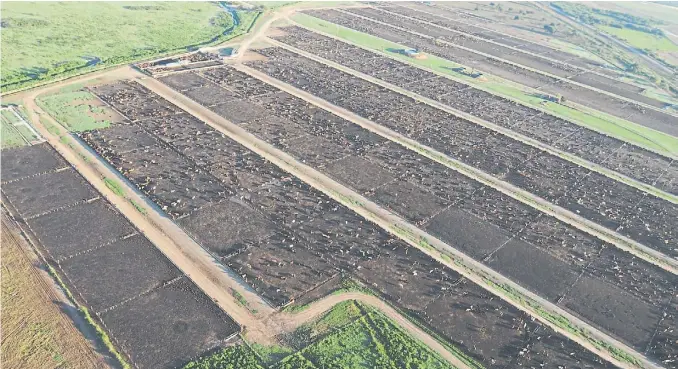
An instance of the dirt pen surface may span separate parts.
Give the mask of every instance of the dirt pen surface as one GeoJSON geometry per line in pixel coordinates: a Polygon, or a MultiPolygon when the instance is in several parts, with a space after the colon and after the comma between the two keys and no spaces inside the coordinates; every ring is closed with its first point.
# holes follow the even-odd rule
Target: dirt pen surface
{"type": "Polygon", "coordinates": [[[656,197],[553,155],[454,115],[427,105],[393,91],[281,48],[266,48],[258,51],[271,59],[267,62],[247,62],[249,66],[310,93],[445,154],[461,162],[472,166],[559,205],[580,215],[670,256],[676,256],[676,249],[670,246],[678,242],[678,235],[674,231],[678,226],[675,222],[678,217],[678,207],[666,200],[656,197]],[[642,202],[645,213],[658,215],[640,219],[634,215],[639,211],[637,205],[642,202]],[[612,198],[608,192],[613,188],[625,195],[612,198]],[[657,230],[650,237],[643,229],[646,225],[657,230]],[[342,91],[328,97],[328,91],[342,91]]]}
{"type": "Polygon", "coordinates": [[[2,171],[9,174],[2,186],[3,203],[13,215],[19,217],[19,224],[35,243],[48,264],[52,266],[79,305],[90,313],[94,323],[103,327],[102,334],[107,334],[118,349],[122,350],[125,359],[138,368],[176,367],[221,344],[241,330],[233,320],[213,303],[141,234],[90,185],[46,144],[3,151],[2,171]]]}
{"type": "MultiPolygon", "coordinates": [[[[482,364],[510,366],[517,362],[535,363],[545,357],[558,358],[559,365],[571,366],[607,367],[602,360],[575,348],[576,344],[534,321],[501,299],[488,297],[499,309],[469,301],[464,303],[443,303],[452,290],[460,291],[453,296],[464,301],[473,294],[488,295],[484,290],[415,248],[405,244],[328,197],[278,168],[216,130],[175,107],[137,84],[124,82],[115,87],[122,99],[104,95],[99,96],[120,111],[139,112],[140,116],[126,116],[127,122],[80,136],[143,192],[149,183],[160,183],[172,177],[164,173],[204,173],[214,179],[210,183],[224,194],[206,203],[196,202],[209,191],[196,188],[195,196],[181,198],[190,211],[180,215],[168,213],[205,248],[275,306],[283,306],[336,279],[340,273],[349,273],[482,364]],[[468,311],[468,305],[488,315],[487,329],[498,324],[508,314],[517,317],[508,329],[516,334],[502,336],[479,333],[472,342],[445,328],[451,326],[476,331],[477,320],[464,318],[468,311]],[[163,171],[153,171],[154,163],[136,152],[153,152],[158,147],[168,149],[180,156],[162,163],[163,171]],[[125,106],[141,106],[135,97],[168,107],[154,107],[158,112],[177,111],[161,118],[143,118],[147,113],[125,106]],[[116,140],[96,140],[99,136],[118,137],[118,132],[135,131],[139,129],[145,132],[127,138],[123,149],[116,140]],[[428,314],[427,309],[441,303],[440,312],[428,314]],[[134,176],[142,170],[146,179],[142,182],[134,176]],[[235,221],[234,212],[248,215],[235,221]],[[149,134],[157,141],[150,145],[149,134]],[[524,356],[526,346],[531,354],[524,356]]],[[[445,167],[389,142],[383,138],[329,112],[310,106],[307,102],[231,68],[216,68],[209,71],[177,74],[161,79],[187,94],[193,89],[228,90],[219,94],[225,100],[214,106],[214,97],[195,94],[197,100],[228,119],[238,115],[236,122],[261,138],[290,153],[300,161],[318,168],[373,199],[423,226],[455,206],[462,206],[465,219],[473,225],[504,235],[494,239],[496,249],[540,216],[533,210],[445,167]],[[377,170],[372,178],[344,175],[348,162],[360,173],[370,168],[377,170]],[[277,124],[262,131],[261,114],[277,124]],[[249,104],[256,115],[240,115],[240,107],[249,104]],[[301,148],[297,143],[316,143],[301,148]]],[[[541,250],[548,265],[533,268],[563,268],[565,275],[582,273],[583,263],[574,262],[577,248],[563,255],[559,249],[549,250],[554,243],[535,229],[534,244],[522,243],[541,250]]],[[[565,285],[575,279],[554,281],[563,288],[558,289],[548,280],[531,288],[541,291],[552,289],[554,301],[565,294],[565,285]]],[[[553,227],[561,230],[563,239],[591,239],[573,228],[554,220],[553,227]]],[[[162,193],[154,193],[156,204],[168,203],[167,197],[186,188],[184,182],[177,182],[162,193]]],[[[647,264],[642,265],[658,275],[658,283],[670,284],[673,279],[647,264]]],[[[481,244],[469,236],[468,250],[475,250],[481,244]]],[[[508,271],[524,255],[505,261],[508,271]]],[[[629,255],[620,254],[623,263],[639,262],[629,255]]],[[[602,250],[603,243],[590,240],[593,249],[602,250]]],[[[534,278],[536,273],[516,277],[534,278]]],[[[666,286],[667,299],[672,287],[666,286]]]]}
{"type": "Polygon", "coordinates": [[[299,27],[292,26],[284,28],[286,35],[274,39],[322,57],[450,106],[463,112],[475,115],[489,122],[505,127],[563,150],[595,163],[602,164],[628,176],[658,187],[675,194],[677,190],[673,188],[672,180],[678,176],[678,171],[671,166],[671,159],[631,145],[625,145],[623,142],[529,107],[520,105],[500,97],[401,62],[389,60],[390,67],[375,68],[372,61],[389,59],[331,38],[322,36],[299,27]],[[411,74],[418,76],[413,82],[410,78],[411,74]]]}
{"type": "MultiPolygon", "coordinates": [[[[487,259],[488,263],[504,273],[546,296],[550,296],[555,301],[560,301],[567,295],[578,293],[576,287],[570,288],[582,272],[596,274],[607,282],[612,284],[609,291],[601,293],[617,293],[614,284],[626,289],[632,279],[620,280],[605,273],[606,268],[597,263],[590,264],[598,258],[602,249],[615,250],[611,245],[606,245],[600,241],[552,218],[539,214],[525,206],[500,194],[493,195],[494,190],[470,183],[462,187],[483,188],[475,195],[468,197],[461,192],[462,198],[452,195],[456,204],[480,209],[470,211],[481,219],[491,219],[495,216],[494,227],[500,226],[498,234],[505,233],[504,240],[497,240],[496,246],[485,252],[477,252],[479,246],[468,245],[466,249],[473,255],[481,260],[485,259],[492,253],[492,258],[487,259]],[[525,268],[522,261],[532,259],[535,254],[534,246],[543,251],[536,254],[543,255],[543,259],[525,268]],[[506,242],[509,237],[516,237],[531,243],[527,244],[518,241],[506,242]],[[482,211],[484,203],[488,210],[482,211]],[[563,244],[571,247],[562,248],[563,244]],[[516,268],[520,264],[524,267],[516,268]]],[[[623,299],[628,306],[642,307],[655,312],[646,316],[644,326],[649,332],[660,320],[656,313],[662,310],[672,294],[675,277],[645,263],[645,268],[652,270],[654,283],[659,283],[662,297],[657,300],[638,290],[631,292],[639,298],[623,299]]],[[[387,191],[391,182],[387,177],[384,182],[371,184],[365,193],[378,193],[380,189],[389,195],[391,200],[374,197],[375,201],[395,210],[398,206],[415,215],[419,206],[427,207],[426,201],[418,200],[416,206],[400,206],[408,197],[404,196],[402,200],[397,199],[397,191],[387,191]],[[376,191],[369,191],[376,187],[376,191]]],[[[399,173],[408,173],[405,163],[398,165],[398,159],[408,158],[408,154],[391,146],[382,150],[378,145],[375,152],[386,152],[392,154],[391,160],[381,158],[382,162],[390,162],[390,166],[397,165],[399,173]]],[[[636,268],[638,260],[630,255],[616,250],[615,258],[624,265],[624,270],[632,270],[636,273],[642,273],[643,268],[636,268]]],[[[298,106],[303,110],[304,102],[292,105],[293,97],[287,95],[285,109],[280,109],[272,104],[271,113],[289,116],[302,116],[299,111],[293,113],[293,107],[298,106]]],[[[318,165],[316,155],[312,152],[305,156],[296,156],[302,161],[321,167],[328,164],[323,158],[318,165]]],[[[320,138],[334,137],[336,141],[342,139],[341,128],[339,132],[325,131],[314,134],[314,143],[320,138]]],[[[415,168],[430,175],[433,168],[443,166],[432,164],[422,165],[423,158],[419,157],[415,168]]],[[[418,181],[419,185],[427,186],[436,192],[435,186],[440,184],[441,179],[431,181],[430,177],[418,181]]],[[[601,314],[587,319],[605,325],[606,319],[601,314]]],[[[449,240],[453,245],[466,244],[458,239],[460,232],[449,232],[458,238],[449,240]]],[[[449,177],[450,173],[446,168],[439,168],[440,177],[449,177]]],[[[361,158],[377,161],[378,157],[372,159],[369,149],[361,158]]],[[[442,209],[433,207],[428,211],[435,217],[442,209]]],[[[616,335],[622,337],[627,334],[613,328],[609,329],[616,335]]],[[[452,221],[438,228],[447,230],[456,223],[452,221]]],[[[443,197],[436,201],[434,196],[432,201],[445,204],[443,197]]],[[[355,152],[364,151],[362,146],[356,146],[355,152]]],[[[628,333],[629,341],[633,341],[634,333],[628,333]]],[[[300,121],[293,121],[295,127],[304,123],[300,121]]],[[[478,224],[467,228],[476,230],[478,224]]],[[[635,346],[643,347],[644,342],[640,342],[635,346]]],[[[317,124],[313,124],[313,130],[318,130],[317,124]]],[[[478,218],[470,216],[477,224],[478,218]]],[[[324,150],[322,144],[316,150],[324,150]]],[[[350,180],[343,183],[353,185],[350,180]]],[[[419,219],[422,215],[416,215],[414,219],[419,219]]],[[[409,217],[406,211],[403,216],[409,217]]],[[[375,178],[383,177],[378,174],[375,178]]],[[[447,197],[451,195],[448,190],[447,197]]]]}

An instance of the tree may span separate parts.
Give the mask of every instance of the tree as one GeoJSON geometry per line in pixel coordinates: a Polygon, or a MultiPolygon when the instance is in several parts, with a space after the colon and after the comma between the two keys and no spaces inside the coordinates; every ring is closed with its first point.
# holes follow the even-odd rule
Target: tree
{"type": "Polygon", "coordinates": [[[519,20],[520,18],[517,14],[515,17],[514,15],[514,20],[519,20]]]}
{"type": "Polygon", "coordinates": [[[545,24],[543,28],[550,34],[554,34],[556,30],[554,26],[549,24],[545,24]]]}

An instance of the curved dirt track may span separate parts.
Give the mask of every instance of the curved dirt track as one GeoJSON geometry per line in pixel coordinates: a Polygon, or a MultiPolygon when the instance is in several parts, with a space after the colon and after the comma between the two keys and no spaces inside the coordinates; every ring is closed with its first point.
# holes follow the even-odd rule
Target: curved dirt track
{"type": "Polygon", "coordinates": [[[290,332],[326,312],[336,305],[342,302],[352,300],[357,301],[377,309],[414,337],[422,342],[431,349],[436,352],[455,367],[461,369],[470,368],[455,356],[434,338],[413,323],[385,302],[377,297],[360,292],[346,292],[344,293],[330,295],[313,302],[304,310],[298,313],[291,313],[281,312],[270,316],[267,320],[275,320],[276,324],[282,328],[284,332],[290,332]]]}

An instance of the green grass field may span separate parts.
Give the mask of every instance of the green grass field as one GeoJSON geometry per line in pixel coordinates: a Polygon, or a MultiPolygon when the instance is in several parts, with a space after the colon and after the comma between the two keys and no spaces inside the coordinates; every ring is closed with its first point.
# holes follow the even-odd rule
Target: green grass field
{"type": "Polygon", "coordinates": [[[579,106],[575,107],[553,103],[549,103],[542,99],[534,96],[535,91],[510,81],[486,74],[487,81],[483,82],[453,70],[461,65],[445,59],[431,55],[426,59],[422,60],[410,58],[400,54],[396,51],[408,47],[341,26],[303,14],[295,14],[292,18],[294,22],[319,31],[330,34],[363,47],[388,54],[395,59],[399,59],[449,76],[457,80],[466,82],[478,88],[546,111],[578,124],[659,153],[678,156],[678,138],[663,133],[595,110],[579,106]]]}
{"type": "Polygon", "coordinates": [[[632,46],[639,49],[647,49],[654,52],[661,51],[678,51],[678,46],[666,37],[664,36],[658,36],[635,30],[626,28],[618,28],[607,26],[598,26],[598,28],[607,33],[616,36],[625,41],[632,46]]]}
{"type": "Polygon", "coordinates": [[[37,138],[33,132],[25,125],[21,124],[23,125],[15,125],[14,128],[24,137],[30,141],[35,139],[37,138]]]}
{"type": "Polygon", "coordinates": [[[386,368],[419,368],[436,369],[451,368],[451,365],[435,354],[421,343],[414,340],[387,318],[378,312],[366,308],[366,314],[332,334],[325,337],[302,350],[295,355],[280,362],[274,367],[280,369],[327,368],[342,368],[369,369],[381,367],[386,368]]]}
{"type": "Polygon", "coordinates": [[[28,144],[27,141],[31,141],[37,138],[31,130],[23,124],[15,125],[15,123],[19,123],[22,121],[15,116],[13,112],[6,110],[2,110],[0,117],[0,148],[20,147],[28,144]]]}
{"type": "Polygon", "coordinates": [[[4,149],[14,147],[18,147],[23,146],[27,144],[26,142],[14,126],[13,126],[4,119],[0,123],[0,148],[4,149]]]}
{"type": "Polygon", "coordinates": [[[452,368],[452,366],[423,344],[413,338],[381,313],[371,308],[353,301],[347,301],[337,305],[314,322],[302,326],[293,333],[294,340],[303,347],[295,353],[287,349],[252,345],[254,351],[245,345],[232,346],[188,364],[184,369],[261,369],[265,368],[292,369],[349,368],[353,369],[400,368],[435,369],[452,368]]]}
{"type": "Polygon", "coordinates": [[[591,7],[595,6],[597,8],[623,12],[637,16],[654,18],[667,23],[668,24],[678,24],[678,7],[669,6],[653,2],[627,1],[618,1],[614,2],[593,2],[589,3],[583,2],[579,3],[591,7]]]}
{"type": "Polygon", "coordinates": [[[251,1],[249,3],[254,5],[261,6],[268,10],[275,10],[285,6],[295,5],[299,5],[300,8],[329,7],[343,5],[349,5],[357,3],[353,1],[323,1],[321,2],[311,1],[251,1]]]}
{"type": "Polygon", "coordinates": [[[109,127],[112,122],[117,116],[111,109],[101,104],[89,91],[81,90],[71,91],[65,90],[57,93],[45,96],[39,96],[36,101],[40,106],[60,123],[70,131],[77,132],[109,127]]]}
{"type": "Polygon", "coordinates": [[[2,110],[1,114],[3,119],[4,120],[5,120],[9,123],[15,123],[19,121],[19,120],[14,113],[8,110],[2,110]]]}
{"type": "Polygon", "coordinates": [[[281,7],[298,3],[298,1],[251,1],[250,3],[254,5],[261,6],[262,6],[267,9],[276,9],[281,7]]]}
{"type": "Polygon", "coordinates": [[[115,180],[113,179],[108,178],[104,178],[104,182],[106,186],[107,187],[114,193],[118,196],[124,197],[125,193],[123,188],[121,184],[115,180]]]}
{"type": "MultiPolygon", "coordinates": [[[[222,41],[240,33],[241,28],[233,29],[233,34],[226,36],[222,34],[233,25],[230,15],[215,3],[206,2],[2,2],[2,24],[1,43],[3,54],[1,65],[3,71],[1,83],[2,92],[36,84],[66,75],[78,74],[102,67],[184,50],[190,47],[222,41]]],[[[254,15],[247,13],[241,13],[242,25],[248,27],[254,15]]]]}

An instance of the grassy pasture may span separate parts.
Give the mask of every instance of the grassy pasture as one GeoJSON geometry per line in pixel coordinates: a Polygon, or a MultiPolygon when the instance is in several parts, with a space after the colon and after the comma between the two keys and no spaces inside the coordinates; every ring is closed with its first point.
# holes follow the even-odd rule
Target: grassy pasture
{"type": "Polygon", "coordinates": [[[617,2],[597,2],[588,4],[585,2],[579,3],[591,7],[595,6],[596,8],[615,11],[623,12],[637,16],[644,17],[654,18],[668,24],[678,24],[678,7],[675,7],[654,2],[632,2],[634,1],[624,2],[621,1],[617,2]]]}
{"type": "Polygon", "coordinates": [[[3,119],[3,121],[7,121],[9,123],[15,123],[19,122],[19,120],[14,113],[8,110],[2,110],[1,114],[3,119]]]}
{"type": "Polygon", "coordinates": [[[1,43],[3,54],[1,65],[3,72],[1,82],[3,92],[37,84],[62,76],[78,74],[99,68],[184,50],[201,45],[224,41],[248,28],[256,13],[244,12],[240,14],[242,27],[236,27],[229,36],[222,34],[233,26],[232,17],[215,3],[210,2],[1,2],[2,24],[1,43]]]}
{"type": "Polygon", "coordinates": [[[267,9],[276,9],[281,7],[298,3],[298,1],[252,1],[251,4],[259,6],[262,6],[267,9]]]}
{"type": "Polygon", "coordinates": [[[625,41],[632,46],[639,49],[647,49],[654,52],[663,51],[667,51],[674,52],[678,51],[678,46],[666,37],[654,35],[626,28],[618,28],[607,26],[599,26],[600,29],[609,34],[611,34],[625,41]]]}

